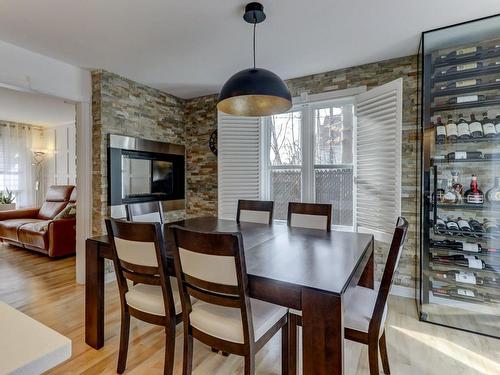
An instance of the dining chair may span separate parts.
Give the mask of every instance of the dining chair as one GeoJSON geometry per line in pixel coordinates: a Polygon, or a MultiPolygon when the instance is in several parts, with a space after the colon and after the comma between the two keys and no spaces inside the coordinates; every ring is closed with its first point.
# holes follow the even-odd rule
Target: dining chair
{"type": "Polygon", "coordinates": [[[170,227],[173,231],[174,239],[173,252],[183,311],[184,332],[183,375],[188,375],[192,373],[193,338],[218,350],[244,357],[244,375],[255,374],[255,355],[280,329],[282,333],[282,373],[288,374],[288,339],[287,308],[266,302],[249,298],[247,276],[242,238],[241,233],[207,233],[192,231],[175,225],[170,227]],[[190,297],[197,298],[197,302],[192,305],[190,297]]]}
{"type": "Polygon", "coordinates": [[[332,208],[332,204],[305,203],[293,202],[289,202],[288,208],[287,223],[289,227],[297,227],[313,229],[323,229],[330,231],[331,224],[332,208]]]}
{"type": "Polygon", "coordinates": [[[134,223],[113,219],[106,219],[105,223],[112,248],[112,254],[121,303],[121,319],[120,342],[117,372],[122,374],[126,367],[129,338],[130,322],[130,316],[152,324],[165,327],[166,338],[164,374],[172,375],[173,371],[175,340],[175,327],[182,319],[181,306],[182,306],[175,278],[167,276],[167,268],[166,253],[160,223],[134,223]],[[126,281],[132,281],[133,285],[126,281]]]}
{"type": "Polygon", "coordinates": [[[368,345],[370,375],[379,374],[378,358],[379,348],[382,361],[383,370],[385,374],[390,374],[390,370],[387,352],[385,332],[385,322],[387,314],[387,300],[393,280],[394,273],[398,266],[408,229],[408,223],[405,218],[399,217],[397,222],[382,278],[379,290],[377,291],[365,287],[357,286],[346,293],[345,298],[344,331],[344,335],[346,339],[368,345]]]}
{"type": "Polygon", "coordinates": [[[150,202],[130,203],[125,205],[127,221],[136,222],[157,222],[163,225],[164,221],[163,207],[160,201],[156,201],[154,202],[150,202]]]}
{"type": "MultiPolygon", "coordinates": [[[[297,227],[313,229],[320,229],[329,232],[331,227],[332,204],[307,203],[295,202],[289,202],[287,218],[287,225],[290,227],[297,227]]],[[[290,309],[289,321],[290,365],[290,374],[296,374],[297,344],[297,335],[298,327],[302,325],[302,311],[293,309],[290,309]]]]}
{"type": "Polygon", "coordinates": [[[244,222],[248,222],[266,224],[272,224],[273,217],[273,213],[274,201],[247,200],[238,200],[237,214],[236,219],[237,223],[244,222]]]}

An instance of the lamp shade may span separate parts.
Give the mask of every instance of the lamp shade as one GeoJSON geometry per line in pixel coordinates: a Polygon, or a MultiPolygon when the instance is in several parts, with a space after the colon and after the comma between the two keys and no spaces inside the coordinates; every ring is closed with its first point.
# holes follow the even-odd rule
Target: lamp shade
{"type": "Polygon", "coordinates": [[[279,76],[269,70],[258,68],[249,68],[241,71],[233,75],[224,85],[219,95],[217,107],[222,112],[233,115],[248,116],[267,116],[285,112],[292,107],[292,102],[291,95],[285,83],[279,76]]]}

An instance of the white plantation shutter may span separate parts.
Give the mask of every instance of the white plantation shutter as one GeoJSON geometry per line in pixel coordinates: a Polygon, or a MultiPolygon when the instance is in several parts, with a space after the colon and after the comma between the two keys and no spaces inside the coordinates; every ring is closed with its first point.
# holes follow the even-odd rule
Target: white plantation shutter
{"type": "Polygon", "coordinates": [[[358,95],[356,110],[357,121],[356,134],[356,172],[356,226],[358,231],[374,234],[376,239],[381,241],[390,242],[396,221],[401,209],[401,148],[402,112],[402,79],[399,79],[358,95]]]}
{"type": "Polygon", "coordinates": [[[231,116],[219,112],[218,120],[218,218],[234,220],[236,216],[238,199],[249,199],[256,200],[260,199],[261,165],[260,155],[261,151],[261,122],[259,117],[249,117],[231,116]]]}

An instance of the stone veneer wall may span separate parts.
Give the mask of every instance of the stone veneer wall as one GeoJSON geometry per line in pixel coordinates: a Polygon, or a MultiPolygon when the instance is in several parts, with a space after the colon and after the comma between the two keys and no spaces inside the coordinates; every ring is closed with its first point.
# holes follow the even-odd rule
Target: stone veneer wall
{"type": "MultiPolygon", "coordinates": [[[[418,246],[418,217],[417,213],[418,185],[417,157],[419,151],[417,117],[417,56],[410,56],[373,63],[286,80],[293,97],[305,92],[313,94],[362,86],[366,86],[370,89],[401,77],[404,85],[403,98],[402,160],[402,191],[401,214],[407,218],[410,224],[408,239],[395,279],[395,284],[414,288],[416,275],[416,259],[418,246]]],[[[188,185],[188,194],[193,202],[188,210],[190,215],[215,214],[217,209],[216,201],[217,187],[216,162],[207,147],[208,137],[212,130],[216,128],[216,96],[211,95],[187,101],[186,110],[187,145],[192,142],[194,155],[189,156],[188,175],[191,181],[188,185]],[[189,171],[189,166],[194,167],[194,171],[189,171]]],[[[376,278],[380,281],[389,245],[376,242],[376,278]]]]}
{"type": "MultiPolygon", "coordinates": [[[[185,145],[184,106],[185,104],[183,100],[146,86],[127,79],[115,74],[100,70],[92,71],[92,90],[93,135],[92,182],[93,187],[92,208],[92,230],[94,234],[105,233],[103,218],[110,215],[107,199],[107,191],[108,187],[107,178],[107,134],[117,134],[185,145]]],[[[185,216],[184,210],[168,213],[167,220],[185,216]]]]}

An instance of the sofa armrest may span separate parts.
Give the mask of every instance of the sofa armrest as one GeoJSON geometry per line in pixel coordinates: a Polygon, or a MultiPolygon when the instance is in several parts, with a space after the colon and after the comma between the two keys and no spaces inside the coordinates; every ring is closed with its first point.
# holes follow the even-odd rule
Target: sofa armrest
{"type": "Polygon", "coordinates": [[[0,221],[5,220],[11,219],[36,218],[39,212],[39,208],[34,208],[30,209],[22,209],[14,210],[0,211],[0,221]]]}
{"type": "Polygon", "coordinates": [[[49,249],[47,254],[51,257],[58,257],[73,254],[75,253],[76,245],[76,220],[73,218],[69,219],[53,220],[49,222],[48,229],[49,249]]]}

